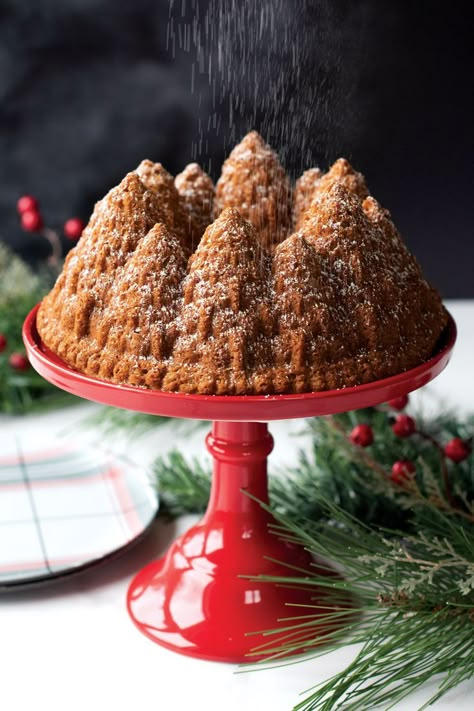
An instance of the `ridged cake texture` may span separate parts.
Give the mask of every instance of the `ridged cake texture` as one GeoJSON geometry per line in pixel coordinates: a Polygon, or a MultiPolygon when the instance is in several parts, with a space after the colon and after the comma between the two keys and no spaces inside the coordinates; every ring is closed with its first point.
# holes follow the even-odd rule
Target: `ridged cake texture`
{"type": "Polygon", "coordinates": [[[402,372],[425,361],[433,354],[448,319],[439,295],[424,278],[418,263],[405,246],[388,213],[369,193],[365,180],[344,158],[336,161],[326,174],[314,167],[297,179],[294,190],[277,157],[256,132],[251,132],[229,155],[216,186],[198,164],[190,164],[175,179],[159,164],[146,160],[97,204],[80,241],[67,257],[63,271],[38,311],[37,328],[45,344],[76,370],[107,380],[166,391],[223,395],[309,392],[358,385],[402,372]]]}

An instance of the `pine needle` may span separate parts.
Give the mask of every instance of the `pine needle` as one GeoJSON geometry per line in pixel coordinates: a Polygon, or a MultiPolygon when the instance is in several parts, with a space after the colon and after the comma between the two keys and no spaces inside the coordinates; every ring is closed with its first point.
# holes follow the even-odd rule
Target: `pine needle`
{"type": "Polygon", "coordinates": [[[13,369],[9,363],[9,356],[16,352],[23,353],[22,330],[24,319],[32,308],[40,301],[51,286],[54,275],[45,271],[39,275],[33,273],[26,263],[13,253],[7,246],[0,242],[0,333],[6,338],[7,348],[0,353],[0,411],[9,414],[22,414],[48,410],[77,402],[76,398],[58,389],[42,378],[31,368],[20,372],[13,369]]]}
{"type": "MultiPolygon", "coordinates": [[[[366,711],[373,708],[397,708],[401,700],[430,681],[438,680],[438,687],[422,708],[426,707],[474,674],[474,455],[457,465],[445,461],[430,438],[442,443],[457,436],[469,441],[474,430],[474,417],[461,421],[449,414],[427,422],[418,419],[428,437],[416,436],[403,441],[393,436],[385,408],[377,408],[307,421],[313,442],[309,453],[300,453],[295,467],[270,477],[270,507],[276,521],[270,528],[276,536],[301,545],[344,571],[344,579],[331,579],[317,574],[302,580],[289,567],[287,576],[264,578],[270,582],[325,591],[324,608],[318,607],[318,615],[288,616],[284,629],[263,631],[267,641],[254,650],[256,656],[263,651],[280,665],[296,664],[300,658],[285,659],[286,655],[307,653],[312,659],[349,644],[361,646],[351,663],[342,671],[307,692],[304,699],[295,706],[295,711],[366,711]],[[374,429],[375,444],[362,453],[350,443],[348,435],[353,425],[366,422],[374,429]],[[389,475],[394,460],[409,459],[417,463],[416,478],[403,486],[394,483],[389,475]],[[355,601],[352,610],[340,609],[342,595],[355,601]],[[338,618],[338,627],[323,630],[338,618]]],[[[175,452],[155,462],[155,470],[170,516],[205,510],[210,490],[210,467],[175,452]]],[[[250,668],[266,669],[269,659],[250,668]]]]}

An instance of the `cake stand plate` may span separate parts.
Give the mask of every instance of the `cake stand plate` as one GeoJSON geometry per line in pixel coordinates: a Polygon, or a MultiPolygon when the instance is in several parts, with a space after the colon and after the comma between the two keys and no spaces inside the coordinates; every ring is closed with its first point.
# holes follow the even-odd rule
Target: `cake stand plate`
{"type": "Polygon", "coordinates": [[[269,658],[272,649],[285,639],[285,617],[327,612],[326,593],[310,584],[293,588],[265,582],[266,576],[313,576],[317,571],[333,577],[334,571],[322,561],[314,561],[304,549],[288,544],[268,531],[273,518],[258,502],[268,503],[267,458],[273,447],[273,440],[267,429],[267,421],[325,415],[372,406],[420,388],[439,374],[448,363],[456,337],[455,324],[451,317],[436,353],[429,361],[407,372],[376,382],[339,390],[300,394],[257,396],[210,396],[169,393],[107,382],[76,372],[44,346],[36,329],[36,306],[25,320],[23,335],[30,362],[41,375],[57,386],[78,396],[106,404],[151,414],[194,419],[213,420],[212,429],[205,441],[213,459],[213,478],[208,508],[202,520],[177,540],[163,558],[146,566],[131,582],[127,599],[129,613],[140,631],[159,644],[191,656],[220,661],[239,662],[269,658]],[[276,632],[269,637],[261,633],[270,629],[276,632]]]}

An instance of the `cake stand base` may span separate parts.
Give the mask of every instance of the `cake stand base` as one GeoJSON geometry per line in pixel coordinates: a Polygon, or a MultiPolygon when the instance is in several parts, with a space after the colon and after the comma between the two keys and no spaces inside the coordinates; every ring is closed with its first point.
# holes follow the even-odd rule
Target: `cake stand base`
{"type": "Polygon", "coordinates": [[[203,519],[175,542],[165,557],[146,566],[132,581],[127,600],[129,614],[141,632],[156,642],[181,653],[214,661],[233,662],[255,661],[269,657],[278,644],[289,641],[284,618],[300,615],[317,615],[323,604],[327,613],[327,591],[310,584],[304,588],[264,581],[267,576],[290,577],[306,577],[318,573],[337,575],[324,563],[317,564],[305,549],[281,540],[269,531],[269,524],[275,519],[253,498],[267,502],[266,458],[274,445],[265,423],[246,423],[214,422],[212,433],[207,438],[207,446],[214,458],[213,481],[208,509],[203,519]],[[273,629],[271,636],[262,633],[273,629]]]}
{"type": "MultiPolygon", "coordinates": [[[[179,653],[211,661],[238,663],[258,661],[271,657],[274,649],[283,643],[291,643],[285,630],[285,619],[300,614],[315,614],[315,586],[297,589],[238,577],[238,573],[222,571],[216,576],[191,569],[178,571],[166,556],[146,566],[134,579],[129,588],[127,601],[129,614],[140,631],[155,642],[179,653]],[[269,630],[276,630],[269,636],[262,633],[269,630]]],[[[267,575],[295,575],[289,568],[274,565],[266,571],[267,575]]],[[[321,634],[330,632],[327,626],[321,626],[321,634]]],[[[304,651],[300,645],[295,653],[300,654],[304,651]]]]}
{"type": "Polygon", "coordinates": [[[447,366],[456,338],[456,327],[451,317],[431,359],[410,370],[381,380],[339,390],[283,395],[253,396],[217,396],[162,392],[100,380],[75,371],[43,344],[36,328],[37,305],[24,321],[23,336],[30,361],[37,371],[52,383],[73,394],[99,402],[149,414],[196,419],[216,420],[206,443],[214,461],[212,487],[207,511],[200,523],[177,540],[164,558],[148,566],[132,580],[128,595],[128,610],[137,627],[152,640],[181,653],[206,659],[233,662],[251,661],[271,657],[285,643],[285,655],[309,651],[336,627],[320,624],[318,640],[312,634],[306,643],[291,648],[291,634],[283,618],[301,616],[303,624],[313,617],[327,613],[329,606],[351,613],[349,599],[335,600],[331,586],[314,585],[315,574],[337,575],[328,565],[314,562],[307,551],[280,540],[268,530],[274,518],[257,502],[268,503],[266,461],[274,443],[264,423],[273,420],[319,416],[368,407],[400,396],[426,385],[447,366]],[[297,587],[267,581],[267,576],[304,578],[311,576],[313,580],[297,587]],[[274,630],[269,636],[261,631],[274,630]]]}

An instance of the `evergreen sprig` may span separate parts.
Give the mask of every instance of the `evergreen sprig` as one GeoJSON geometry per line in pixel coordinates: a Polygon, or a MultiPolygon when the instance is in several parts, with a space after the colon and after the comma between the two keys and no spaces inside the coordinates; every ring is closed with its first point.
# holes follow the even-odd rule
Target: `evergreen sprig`
{"type": "Polygon", "coordinates": [[[83,419],[83,425],[87,428],[99,429],[104,435],[113,436],[126,434],[127,437],[136,438],[146,434],[156,428],[165,424],[170,423],[170,418],[146,414],[118,408],[114,407],[105,406],[83,419]]]}
{"type": "Polygon", "coordinates": [[[85,418],[83,423],[86,428],[99,428],[102,433],[109,436],[122,435],[127,437],[134,438],[153,432],[154,428],[169,424],[175,432],[180,431],[181,434],[189,434],[205,425],[205,421],[186,419],[180,419],[163,416],[151,415],[113,407],[102,407],[96,412],[85,418]]]}
{"type": "Polygon", "coordinates": [[[211,479],[211,472],[210,467],[196,459],[188,461],[178,452],[174,450],[168,456],[155,460],[154,471],[158,481],[161,503],[161,509],[167,516],[174,518],[185,513],[200,513],[204,511],[209,499],[211,479]]]}
{"type": "MultiPolygon", "coordinates": [[[[333,709],[363,711],[377,707],[394,708],[400,700],[438,675],[442,675],[439,687],[422,708],[432,703],[462,681],[474,675],[474,530],[430,506],[426,519],[419,518],[420,531],[409,536],[397,530],[367,526],[338,507],[326,502],[326,519],[316,534],[280,515],[274,532],[288,540],[304,545],[316,555],[328,557],[343,567],[344,581],[330,581],[330,589],[335,597],[343,591],[358,601],[353,612],[361,615],[360,623],[354,624],[354,618],[347,616],[334,635],[321,641],[321,627],[333,621],[331,615],[320,615],[306,622],[304,630],[299,630],[296,621],[290,643],[273,648],[267,643],[266,652],[278,658],[292,652],[303,652],[325,641],[326,647],[312,656],[318,656],[343,645],[357,644],[362,646],[348,667],[316,687],[295,709],[299,711],[329,711],[333,709]]],[[[328,580],[314,575],[311,584],[326,586],[326,605],[328,601],[328,580]]],[[[298,586],[302,580],[289,576],[271,580],[298,586]]]]}
{"type": "Polygon", "coordinates": [[[20,414],[57,407],[73,401],[73,397],[59,390],[46,381],[31,368],[24,371],[19,371],[12,368],[9,362],[9,357],[12,353],[25,351],[22,341],[22,328],[24,319],[31,309],[39,302],[50,287],[54,274],[45,271],[37,275],[17,256],[5,245],[0,242],[0,333],[7,339],[7,347],[0,355],[0,412],[12,414],[20,414]]]}
{"type": "MultiPolygon", "coordinates": [[[[410,531],[417,525],[417,503],[426,503],[426,496],[434,497],[442,508],[452,510],[442,491],[442,469],[446,466],[460,505],[463,498],[474,500],[474,456],[459,465],[447,463],[430,441],[418,435],[405,439],[395,438],[389,426],[389,414],[385,408],[370,408],[327,418],[319,417],[307,421],[307,430],[311,435],[310,449],[297,452],[295,466],[274,472],[269,480],[270,500],[273,511],[312,527],[326,516],[325,501],[330,501],[346,512],[367,523],[410,531]],[[389,475],[392,464],[399,459],[408,459],[417,463],[417,475],[408,487],[401,487],[393,483],[389,475]],[[362,422],[370,424],[374,432],[374,443],[369,449],[355,448],[348,438],[349,429],[362,422]]],[[[154,466],[161,496],[170,502],[175,516],[204,510],[207,499],[203,496],[202,487],[206,480],[207,496],[210,490],[211,473],[208,465],[200,464],[199,482],[195,477],[196,461],[188,462],[178,451],[172,451],[168,456],[156,458],[154,466]],[[184,475],[186,479],[186,496],[182,495],[181,481],[184,475]],[[174,467],[179,468],[180,476],[175,476],[174,467]]],[[[427,421],[417,414],[419,429],[442,443],[456,436],[468,440],[474,431],[474,415],[461,420],[450,414],[444,414],[427,421]]]]}
{"type": "MultiPolygon", "coordinates": [[[[386,406],[307,421],[312,441],[309,452],[299,452],[296,467],[270,477],[270,509],[277,520],[274,533],[306,547],[319,557],[328,558],[344,570],[344,580],[320,578],[316,572],[309,583],[328,591],[340,607],[341,595],[349,595],[356,601],[350,611],[329,612],[324,619],[320,609],[315,617],[288,619],[288,640],[285,644],[272,642],[272,633],[269,629],[265,646],[254,651],[279,659],[293,652],[310,652],[315,657],[346,644],[362,644],[350,666],[315,688],[294,708],[300,711],[328,711],[334,709],[366,710],[377,707],[394,708],[400,700],[440,674],[441,682],[426,706],[474,674],[474,455],[456,465],[443,455],[443,445],[453,437],[472,440],[474,417],[460,419],[448,414],[426,421],[417,416],[417,433],[403,440],[393,434],[386,406]],[[350,430],[360,422],[372,426],[375,442],[368,448],[355,447],[350,440],[350,430]],[[401,483],[391,477],[391,467],[396,460],[410,460],[416,464],[416,476],[401,483]],[[321,636],[321,627],[335,621],[334,613],[338,615],[338,628],[321,636]]],[[[160,489],[170,515],[203,510],[209,497],[210,468],[174,453],[154,463],[160,489]]],[[[272,578],[273,582],[308,586],[308,579],[293,578],[290,570],[288,577],[272,578]]]]}

